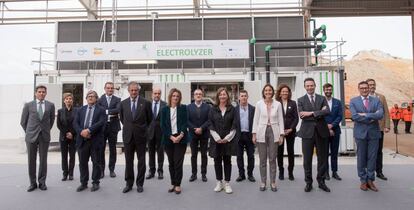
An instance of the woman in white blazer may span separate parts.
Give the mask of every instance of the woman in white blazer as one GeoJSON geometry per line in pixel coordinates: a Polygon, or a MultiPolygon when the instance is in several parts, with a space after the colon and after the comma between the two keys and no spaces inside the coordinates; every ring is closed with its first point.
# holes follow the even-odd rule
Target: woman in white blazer
{"type": "Polygon", "coordinates": [[[260,190],[262,191],[266,190],[267,172],[267,161],[269,158],[270,177],[271,189],[273,192],[277,192],[276,181],[276,175],[277,167],[276,162],[278,147],[278,145],[283,143],[284,125],[282,107],[280,103],[274,99],[275,91],[272,85],[266,84],[262,91],[262,95],[263,99],[257,102],[254,116],[252,132],[253,134],[253,143],[256,144],[258,149],[260,162],[260,171],[261,179],[260,190]]]}

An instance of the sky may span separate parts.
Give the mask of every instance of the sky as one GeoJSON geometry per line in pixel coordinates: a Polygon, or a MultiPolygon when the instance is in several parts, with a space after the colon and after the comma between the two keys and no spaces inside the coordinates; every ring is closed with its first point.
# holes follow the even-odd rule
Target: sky
{"type": "MultiPolygon", "coordinates": [[[[412,59],[411,17],[359,17],[357,18],[317,18],[317,25],[325,24],[327,28],[328,41],[334,41],[344,39],[346,43],[343,48],[343,54],[347,55],[346,59],[351,59],[353,55],[362,50],[366,50],[377,49],[395,56],[405,58],[412,59]]],[[[2,77],[0,80],[0,84],[33,84],[33,70],[39,69],[37,64],[31,62],[39,59],[39,53],[31,48],[36,47],[53,47],[55,43],[55,24],[33,24],[31,25],[0,25],[0,70],[2,77]]],[[[50,59],[54,58],[49,56],[50,59]]]]}

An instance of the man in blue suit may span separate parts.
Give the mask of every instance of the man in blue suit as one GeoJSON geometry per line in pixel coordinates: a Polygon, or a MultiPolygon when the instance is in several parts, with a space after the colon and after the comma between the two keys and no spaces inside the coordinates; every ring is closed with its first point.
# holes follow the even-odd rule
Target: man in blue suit
{"type": "Polygon", "coordinates": [[[376,192],[378,190],[374,183],[375,178],[376,160],[379,141],[381,135],[379,123],[378,121],[382,119],[384,114],[383,106],[378,98],[369,96],[369,87],[367,81],[363,81],[358,84],[360,95],[351,99],[350,104],[350,109],[354,123],[354,136],[357,146],[357,168],[361,183],[360,188],[361,190],[366,191],[369,189],[376,192]]]}
{"type": "Polygon", "coordinates": [[[105,110],[98,106],[97,103],[98,96],[96,92],[91,90],[87,94],[86,99],[88,104],[79,109],[74,119],[73,126],[77,134],[76,140],[76,144],[78,151],[79,159],[80,179],[81,185],[77,189],[78,192],[86,190],[89,178],[89,173],[88,164],[89,158],[91,158],[93,167],[92,174],[93,185],[90,191],[97,191],[99,188],[99,181],[101,176],[100,159],[100,153],[103,148],[104,140],[105,110]]]}
{"type": "MultiPolygon", "coordinates": [[[[337,174],[338,168],[338,154],[340,138],[341,131],[340,124],[343,118],[343,112],[342,105],[341,101],[337,99],[332,97],[333,85],[327,82],[323,87],[324,94],[329,106],[330,114],[325,117],[329,129],[330,135],[328,143],[328,151],[330,151],[331,161],[332,178],[338,180],[342,180],[338,173],[337,174]]],[[[327,160],[328,166],[326,172],[325,179],[328,180],[330,179],[329,172],[329,159],[328,162],[327,160]]]]}

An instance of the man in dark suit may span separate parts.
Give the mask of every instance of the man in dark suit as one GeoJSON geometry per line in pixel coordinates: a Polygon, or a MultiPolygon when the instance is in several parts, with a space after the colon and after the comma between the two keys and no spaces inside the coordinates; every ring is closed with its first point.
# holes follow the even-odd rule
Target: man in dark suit
{"type": "Polygon", "coordinates": [[[91,192],[97,191],[100,187],[100,175],[101,171],[100,166],[100,153],[103,148],[104,138],[105,110],[97,105],[98,96],[95,91],[91,90],[86,95],[87,104],[80,109],[75,116],[74,124],[74,128],[77,134],[76,142],[79,158],[80,179],[81,185],[77,189],[78,192],[85,190],[87,188],[89,177],[89,166],[88,168],[89,157],[92,161],[92,185],[91,192]]]}
{"type": "Polygon", "coordinates": [[[319,186],[319,188],[326,192],[330,192],[330,190],[325,183],[325,175],[327,168],[327,139],[329,136],[329,130],[325,118],[330,112],[328,104],[325,97],[315,93],[316,84],[313,78],[306,78],[304,81],[304,86],[306,90],[307,94],[298,99],[298,107],[299,115],[302,121],[298,136],[302,138],[303,166],[304,164],[305,179],[306,185],[304,191],[309,193],[312,189],[312,159],[314,148],[316,146],[317,154],[317,179],[319,186]]]}
{"type": "Polygon", "coordinates": [[[191,162],[192,174],[189,180],[191,183],[197,179],[197,162],[198,150],[201,154],[201,167],[202,181],[207,183],[207,176],[206,178],[207,168],[207,154],[209,133],[208,129],[209,123],[208,118],[208,114],[210,110],[210,105],[202,102],[203,96],[203,91],[200,89],[196,89],[193,94],[194,98],[194,102],[187,106],[188,118],[188,122],[190,137],[192,139],[190,143],[191,151],[191,162]]]}
{"type": "Polygon", "coordinates": [[[255,179],[253,175],[254,163],[254,145],[252,141],[252,128],[255,110],[255,107],[248,103],[248,92],[245,90],[240,90],[239,97],[239,103],[235,110],[235,117],[237,121],[236,135],[234,139],[238,139],[237,164],[239,171],[239,176],[235,181],[240,182],[246,179],[245,171],[244,166],[244,160],[243,156],[244,154],[244,150],[246,150],[247,157],[248,161],[247,170],[248,180],[255,183],[255,179]]]}
{"type": "Polygon", "coordinates": [[[50,132],[55,120],[55,108],[54,104],[44,99],[46,98],[47,92],[47,87],[40,85],[35,88],[35,100],[32,101],[25,104],[22,112],[20,124],[25,132],[25,140],[27,148],[28,158],[28,166],[30,185],[27,190],[29,193],[37,188],[36,177],[36,166],[37,152],[39,149],[39,172],[38,181],[40,190],[47,190],[46,182],[47,170],[47,157],[50,139],[50,132]]]}
{"type": "Polygon", "coordinates": [[[167,105],[164,101],[160,100],[161,96],[161,88],[153,88],[152,95],[152,121],[148,129],[148,147],[149,163],[148,161],[149,169],[149,173],[146,178],[147,179],[154,178],[156,170],[155,157],[157,152],[158,171],[157,169],[158,175],[158,179],[163,179],[163,173],[164,153],[164,149],[161,143],[161,139],[162,133],[160,125],[160,116],[159,114],[161,109],[167,105]]]}
{"type": "Polygon", "coordinates": [[[138,169],[136,181],[137,188],[137,192],[142,193],[145,176],[146,165],[145,160],[145,152],[147,140],[147,131],[152,119],[151,103],[139,95],[140,85],[136,82],[133,81],[128,84],[128,91],[131,96],[121,102],[120,119],[123,125],[123,138],[125,158],[126,165],[125,172],[125,177],[126,185],[122,193],[126,193],[131,190],[134,183],[134,159],[135,153],[137,153],[138,161],[138,169]]]}
{"type": "Polygon", "coordinates": [[[379,98],[374,96],[369,96],[369,85],[367,81],[363,81],[358,84],[360,95],[351,99],[350,104],[350,109],[354,123],[353,133],[357,146],[357,165],[358,175],[361,181],[360,190],[366,191],[369,189],[376,192],[378,190],[374,183],[378,148],[379,146],[379,140],[381,137],[381,132],[379,122],[384,116],[384,110],[379,98]]]}
{"type": "Polygon", "coordinates": [[[98,101],[98,105],[102,107],[105,111],[106,122],[104,136],[104,142],[103,149],[100,155],[101,165],[101,178],[105,177],[104,176],[105,162],[105,156],[106,140],[109,144],[109,162],[108,167],[110,171],[110,177],[116,177],[115,171],[115,165],[117,157],[116,150],[117,139],[118,133],[121,128],[118,114],[119,115],[120,106],[121,102],[120,98],[113,95],[114,91],[114,82],[106,82],[104,88],[105,94],[100,97],[98,101]]]}
{"type": "MultiPolygon", "coordinates": [[[[330,135],[328,143],[328,151],[330,150],[331,161],[332,177],[337,180],[342,180],[338,173],[337,174],[338,168],[338,154],[340,138],[341,131],[340,124],[343,118],[343,112],[342,105],[341,101],[337,99],[332,97],[333,87],[331,83],[326,83],[323,87],[324,94],[326,98],[330,110],[330,114],[325,117],[325,119],[328,124],[330,135]]],[[[328,180],[330,179],[329,172],[329,161],[327,158],[327,168],[325,176],[325,179],[328,180]]]]}

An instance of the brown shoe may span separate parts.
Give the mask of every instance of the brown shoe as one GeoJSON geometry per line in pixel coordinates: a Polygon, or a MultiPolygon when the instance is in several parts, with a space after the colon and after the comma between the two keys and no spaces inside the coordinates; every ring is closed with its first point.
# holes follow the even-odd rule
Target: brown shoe
{"type": "Polygon", "coordinates": [[[360,189],[363,191],[367,191],[368,189],[367,183],[363,183],[360,185],[360,189]]]}
{"type": "Polygon", "coordinates": [[[367,185],[369,189],[375,192],[378,192],[378,189],[373,182],[374,181],[368,181],[367,185]]]}

